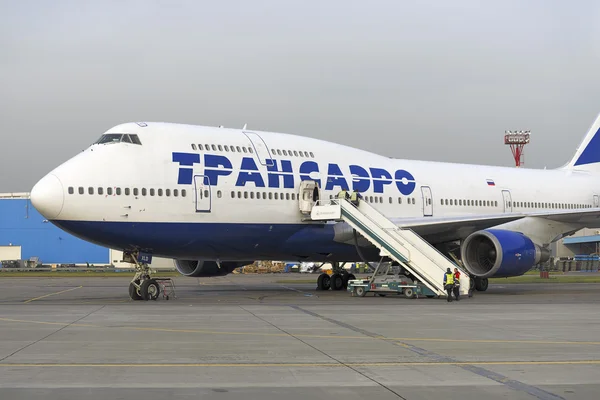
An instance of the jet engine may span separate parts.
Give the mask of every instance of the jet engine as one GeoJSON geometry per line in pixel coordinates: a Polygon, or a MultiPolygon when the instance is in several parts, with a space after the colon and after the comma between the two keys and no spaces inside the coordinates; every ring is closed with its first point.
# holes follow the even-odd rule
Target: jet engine
{"type": "Polygon", "coordinates": [[[231,262],[222,262],[218,263],[215,261],[193,260],[181,260],[178,259],[174,260],[176,268],[182,275],[189,277],[205,277],[224,276],[231,273],[236,268],[253,263],[252,261],[246,262],[239,261],[231,262]]]}
{"type": "Polygon", "coordinates": [[[528,237],[518,232],[502,230],[489,229],[475,232],[466,238],[461,247],[461,258],[464,266],[472,276],[483,278],[520,276],[537,264],[547,261],[551,255],[549,250],[536,244],[528,237]]]}

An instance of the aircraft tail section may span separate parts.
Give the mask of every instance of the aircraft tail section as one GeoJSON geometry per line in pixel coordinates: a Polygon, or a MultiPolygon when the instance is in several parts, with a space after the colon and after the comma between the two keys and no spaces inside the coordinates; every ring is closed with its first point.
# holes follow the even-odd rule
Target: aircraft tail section
{"type": "Polygon", "coordinates": [[[594,121],[570,162],[562,168],[568,169],[595,172],[600,173],[600,113],[594,121]]]}

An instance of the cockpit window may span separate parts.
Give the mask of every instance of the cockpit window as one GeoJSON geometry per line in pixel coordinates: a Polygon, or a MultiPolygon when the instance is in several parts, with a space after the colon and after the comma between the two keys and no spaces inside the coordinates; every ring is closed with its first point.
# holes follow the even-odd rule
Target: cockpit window
{"type": "Polygon", "coordinates": [[[141,142],[138,135],[132,134],[103,134],[100,138],[95,144],[119,143],[120,142],[141,145],[141,142]]]}

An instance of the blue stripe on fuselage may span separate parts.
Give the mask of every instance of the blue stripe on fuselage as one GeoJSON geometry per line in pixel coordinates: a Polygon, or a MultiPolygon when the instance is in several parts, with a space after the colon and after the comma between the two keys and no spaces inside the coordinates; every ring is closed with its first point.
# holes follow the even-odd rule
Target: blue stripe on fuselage
{"type": "MultiPolygon", "coordinates": [[[[359,260],[354,246],[335,242],[333,224],[257,224],[193,223],[123,222],[74,221],[60,220],[51,222],[62,229],[85,240],[110,248],[131,250],[138,249],[159,256],[186,259],[202,258],[239,259],[291,260],[300,259],[341,261],[359,260]],[[330,252],[333,256],[327,257],[330,252]]],[[[373,251],[373,259],[377,259],[377,252],[373,251]]]]}

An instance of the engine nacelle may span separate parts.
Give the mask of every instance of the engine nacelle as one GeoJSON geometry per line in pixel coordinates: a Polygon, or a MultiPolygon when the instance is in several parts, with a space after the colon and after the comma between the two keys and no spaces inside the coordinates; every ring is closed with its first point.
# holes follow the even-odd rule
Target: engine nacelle
{"type": "Polygon", "coordinates": [[[182,275],[189,277],[205,277],[224,276],[231,273],[236,268],[253,263],[251,262],[241,262],[237,261],[233,262],[221,262],[220,264],[214,261],[190,260],[179,260],[174,260],[176,268],[182,275]]]}
{"type": "Polygon", "coordinates": [[[551,257],[548,249],[538,246],[528,237],[518,232],[503,230],[490,229],[475,232],[466,238],[461,247],[461,258],[464,266],[472,276],[484,278],[518,276],[525,273],[535,265],[546,261],[551,257]]]}

